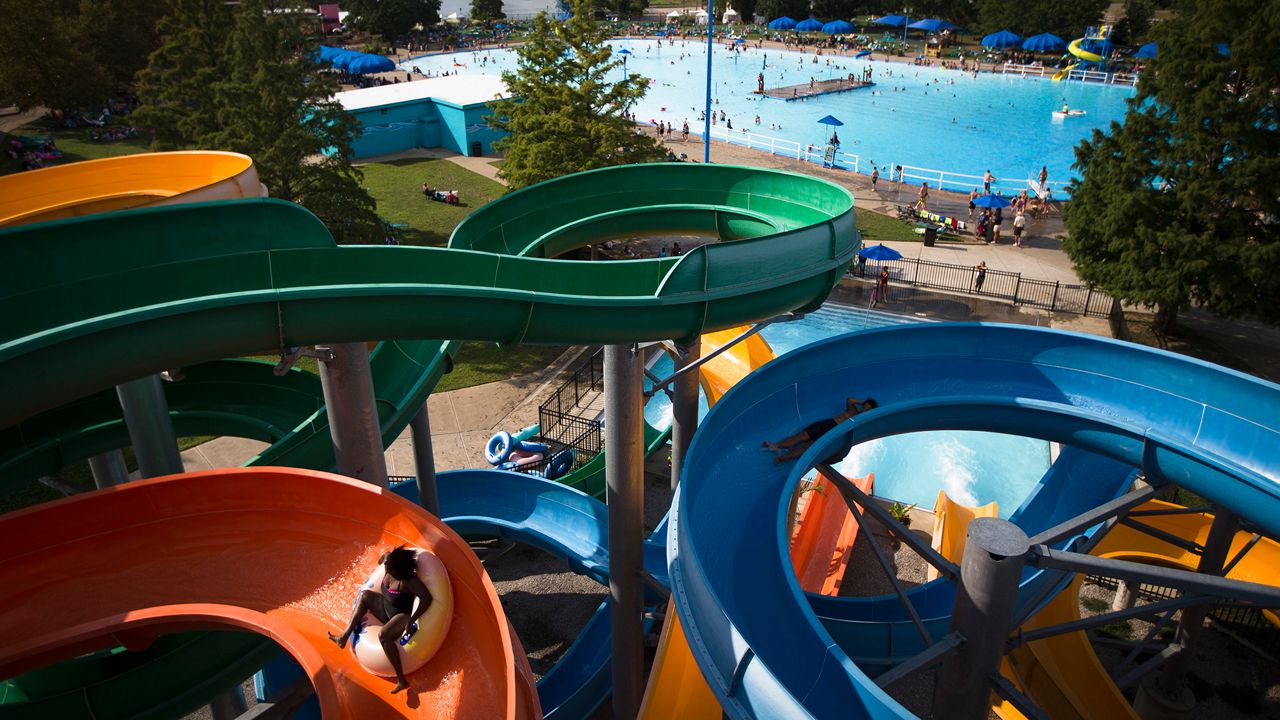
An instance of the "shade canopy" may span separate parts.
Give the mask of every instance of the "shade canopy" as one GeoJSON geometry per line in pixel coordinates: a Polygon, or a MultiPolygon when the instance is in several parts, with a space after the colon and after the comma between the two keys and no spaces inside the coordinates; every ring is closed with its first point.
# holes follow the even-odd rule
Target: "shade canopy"
{"type": "Polygon", "coordinates": [[[353,59],[346,63],[345,69],[350,73],[356,75],[394,70],[396,66],[394,62],[384,56],[369,54],[361,54],[361,56],[353,59]]]}
{"type": "Polygon", "coordinates": [[[873,24],[900,27],[907,24],[908,20],[905,16],[897,15],[891,15],[889,16],[885,16],[872,21],[873,24]]]}
{"type": "Polygon", "coordinates": [[[782,16],[770,22],[767,26],[769,29],[780,30],[790,30],[795,28],[797,24],[797,21],[787,16],[782,16]]]}
{"type": "Polygon", "coordinates": [[[833,126],[842,126],[845,124],[843,122],[831,115],[827,115],[816,122],[821,124],[833,126]]]}
{"type": "Polygon", "coordinates": [[[854,28],[850,23],[842,20],[835,20],[822,25],[821,31],[827,34],[845,34],[853,32],[854,28]]]}
{"type": "Polygon", "coordinates": [[[671,12],[667,13],[666,17],[670,19],[674,18],[678,18],[683,15],[682,11],[678,10],[672,10],[671,12]]]}
{"type": "Polygon", "coordinates": [[[974,206],[986,208],[1001,208],[1011,206],[1010,200],[1001,196],[987,194],[973,200],[974,206]]]}
{"type": "Polygon", "coordinates": [[[1059,52],[1065,49],[1066,45],[1065,41],[1061,38],[1055,35],[1048,33],[1044,33],[1027,38],[1022,45],[1023,49],[1035,52],[1059,52]]]}
{"type": "Polygon", "coordinates": [[[872,51],[868,50],[862,50],[857,53],[853,58],[858,59],[872,55],[872,51]]]}
{"type": "Polygon", "coordinates": [[[1141,46],[1135,53],[1133,57],[1136,58],[1153,58],[1157,57],[1157,45],[1153,42],[1141,46]]]}
{"type": "Polygon", "coordinates": [[[822,30],[823,26],[822,22],[813,18],[810,18],[797,24],[794,28],[798,31],[807,32],[814,32],[822,30]]]}
{"type": "Polygon", "coordinates": [[[882,244],[879,244],[864,248],[857,254],[861,257],[869,260],[886,261],[901,260],[903,257],[901,253],[882,244]]]}
{"type": "Polygon", "coordinates": [[[331,46],[321,45],[318,49],[318,57],[322,60],[331,60],[338,55],[349,51],[342,48],[333,47],[331,46]]]}
{"type": "Polygon", "coordinates": [[[908,28],[922,30],[928,32],[938,32],[944,30],[953,29],[957,26],[947,21],[939,19],[925,19],[907,25],[908,28]]]}
{"type": "Polygon", "coordinates": [[[984,47],[1001,49],[1011,47],[1015,47],[1021,44],[1023,39],[1018,35],[1008,30],[1003,30],[986,36],[982,39],[981,43],[984,47]]]}

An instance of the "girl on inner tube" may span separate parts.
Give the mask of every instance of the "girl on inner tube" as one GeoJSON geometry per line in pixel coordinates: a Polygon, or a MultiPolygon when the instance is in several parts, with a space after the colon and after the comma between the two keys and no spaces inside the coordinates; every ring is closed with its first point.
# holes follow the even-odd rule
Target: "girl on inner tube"
{"type": "Polygon", "coordinates": [[[429,609],[432,603],[432,595],[417,574],[417,561],[415,552],[402,546],[383,554],[380,561],[386,572],[378,590],[367,589],[362,591],[349,624],[340,635],[327,634],[340,648],[345,647],[359,620],[368,612],[383,623],[377,636],[395,672],[397,683],[391,692],[398,693],[408,688],[397,644],[406,629],[429,609]],[[420,601],[414,609],[415,598],[420,601]]]}

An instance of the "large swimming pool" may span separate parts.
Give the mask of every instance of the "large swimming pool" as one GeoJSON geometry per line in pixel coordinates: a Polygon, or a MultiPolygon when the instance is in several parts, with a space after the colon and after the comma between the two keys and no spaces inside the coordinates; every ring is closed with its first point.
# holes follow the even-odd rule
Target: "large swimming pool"
{"type": "MultiPolygon", "coordinates": [[[[875,495],[932,509],[939,489],[945,489],[950,497],[964,504],[979,505],[996,501],[1002,518],[1014,512],[1048,469],[1050,462],[1049,444],[1042,440],[993,433],[960,431],[937,431],[896,436],[857,445],[837,467],[849,476],[863,476],[874,471],[876,478],[875,495]]],[[[778,356],[817,340],[845,333],[913,322],[910,318],[829,303],[800,320],[766,327],[761,333],[778,356]]],[[[664,394],[656,394],[645,407],[646,419],[656,427],[666,428],[671,422],[671,404],[664,394]]],[[[664,356],[652,370],[662,378],[673,370],[671,360],[664,356]]],[[[707,411],[705,399],[700,399],[700,416],[707,411]]]]}
{"type": "MultiPolygon", "coordinates": [[[[1026,180],[1047,165],[1051,184],[1073,178],[1074,147],[1095,129],[1122,119],[1133,88],[989,74],[973,74],[894,63],[751,48],[733,52],[720,42],[713,52],[713,102],[717,115],[722,109],[735,134],[745,137],[742,131],[800,144],[822,146],[830,130],[816,121],[829,113],[845,123],[838,129],[842,152],[858,156],[858,171],[868,174],[874,164],[887,180],[888,168],[897,165],[981,176],[989,168],[1006,192],[1025,190],[1026,180]],[[806,101],[786,101],[754,95],[757,74],[762,72],[769,88],[857,74],[871,66],[876,87],[823,96],[806,101]],[[1050,115],[1065,102],[1088,114],[1063,120],[1050,115]]],[[[666,121],[678,129],[686,119],[694,133],[701,133],[700,111],[704,105],[706,42],[614,40],[614,51],[629,50],[628,70],[651,78],[650,91],[634,110],[640,121],[666,121]]],[[[512,51],[480,51],[421,57],[402,64],[404,70],[415,66],[423,71],[497,74],[514,67],[515,57],[512,51]]],[[[927,172],[908,170],[908,176],[928,177],[927,172]]]]}

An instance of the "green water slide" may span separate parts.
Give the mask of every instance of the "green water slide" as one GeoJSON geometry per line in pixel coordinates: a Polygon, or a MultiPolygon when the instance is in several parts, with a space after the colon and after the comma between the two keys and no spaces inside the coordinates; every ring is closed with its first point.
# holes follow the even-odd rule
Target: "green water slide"
{"type": "MultiPolygon", "coordinates": [[[[471,339],[504,343],[577,344],[679,339],[822,303],[859,246],[849,193],[822,180],[759,169],[672,163],[609,169],[567,177],[514,193],[474,213],[456,230],[448,249],[337,245],[317,219],[295,205],[271,200],[232,201],[103,215],[0,231],[0,250],[5,256],[0,352],[0,426],[5,474],[26,474],[125,443],[108,387],[169,367],[189,367],[188,380],[168,387],[180,433],[244,435],[275,443],[256,462],[316,467],[332,464],[332,449],[313,377],[271,378],[269,364],[212,359],[296,345],[386,338],[372,358],[384,438],[397,437],[445,369],[449,345],[423,338],[471,339]],[[717,235],[722,241],[674,258],[596,263],[544,259],[592,242],[655,235],[717,235]]],[[[127,683],[141,693],[158,682],[180,683],[173,672],[127,683]]]]}

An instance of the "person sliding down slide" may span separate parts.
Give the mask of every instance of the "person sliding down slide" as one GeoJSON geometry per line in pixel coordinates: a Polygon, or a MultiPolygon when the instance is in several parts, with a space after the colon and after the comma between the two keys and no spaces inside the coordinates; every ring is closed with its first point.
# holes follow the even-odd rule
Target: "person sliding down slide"
{"type": "MultiPolygon", "coordinates": [[[[798,458],[819,438],[846,420],[858,414],[879,407],[877,402],[873,397],[862,400],[847,398],[845,411],[827,419],[816,421],[797,433],[788,437],[777,443],[763,442],[763,448],[780,453],[774,460],[775,464],[798,458]]],[[[833,464],[842,461],[852,447],[851,435],[834,453],[822,461],[827,464],[833,464]]]]}

